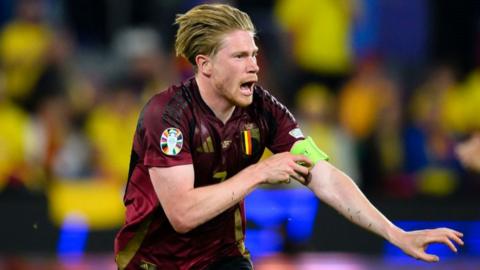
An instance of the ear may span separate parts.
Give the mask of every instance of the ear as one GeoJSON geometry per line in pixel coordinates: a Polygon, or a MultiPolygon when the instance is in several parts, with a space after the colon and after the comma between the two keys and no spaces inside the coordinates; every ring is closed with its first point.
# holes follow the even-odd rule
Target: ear
{"type": "Polygon", "coordinates": [[[198,72],[199,72],[207,76],[210,76],[212,72],[212,65],[211,58],[205,55],[200,54],[195,57],[195,61],[198,68],[198,72]]]}

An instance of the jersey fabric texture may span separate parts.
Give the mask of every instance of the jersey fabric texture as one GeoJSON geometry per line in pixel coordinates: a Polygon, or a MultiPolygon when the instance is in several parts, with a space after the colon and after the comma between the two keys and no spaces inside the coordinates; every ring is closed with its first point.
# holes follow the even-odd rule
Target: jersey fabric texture
{"type": "Polygon", "coordinates": [[[149,167],[168,167],[180,165],[192,164],[194,169],[194,186],[199,187],[218,183],[234,175],[246,167],[259,161],[266,146],[274,153],[289,151],[296,141],[303,138],[296,121],[290,112],[271,95],[267,91],[256,85],[252,104],[246,107],[236,107],[231,117],[224,125],[202,99],[195,79],[191,78],[156,95],[146,104],[139,118],[134,138],[130,164],[129,175],[124,197],[126,212],[125,223],[116,236],[115,243],[116,261],[119,269],[206,269],[216,262],[225,258],[242,256],[249,259],[249,254],[244,245],[244,236],[246,224],[243,200],[211,220],[184,234],[177,233],[170,224],[155,193],[148,171],[149,167]]]}

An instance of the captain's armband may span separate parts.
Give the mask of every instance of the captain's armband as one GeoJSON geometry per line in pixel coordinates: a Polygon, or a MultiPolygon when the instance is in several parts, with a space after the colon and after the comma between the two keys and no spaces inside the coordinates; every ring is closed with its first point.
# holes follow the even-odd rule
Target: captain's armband
{"type": "Polygon", "coordinates": [[[300,154],[305,156],[311,160],[313,164],[311,165],[313,166],[319,162],[321,160],[329,161],[329,156],[317,147],[317,146],[313,140],[309,135],[305,140],[303,140],[296,142],[290,151],[293,154],[300,154]]]}

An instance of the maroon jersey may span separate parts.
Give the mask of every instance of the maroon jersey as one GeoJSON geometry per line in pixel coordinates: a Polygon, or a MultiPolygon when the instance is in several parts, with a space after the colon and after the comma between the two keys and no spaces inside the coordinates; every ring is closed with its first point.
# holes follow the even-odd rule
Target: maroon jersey
{"type": "Polygon", "coordinates": [[[177,86],[173,86],[165,91],[154,96],[144,108],[139,119],[134,139],[130,165],[129,177],[124,198],[126,209],[126,222],[115,238],[116,261],[120,269],[137,269],[150,266],[159,269],[204,269],[221,258],[232,256],[250,257],[244,245],[244,237],[246,221],[243,201],[225,211],[216,217],[185,234],[177,233],[170,224],[155,193],[148,171],[148,167],[167,167],[188,164],[193,164],[195,177],[194,182],[195,188],[218,183],[234,175],[246,167],[258,161],[266,147],[275,153],[289,151],[294,142],[303,137],[292,114],[265,90],[258,86],[254,87],[253,103],[246,108],[236,107],[230,119],[224,124],[219,120],[201,98],[196,82],[193,78],[177,86]]]}

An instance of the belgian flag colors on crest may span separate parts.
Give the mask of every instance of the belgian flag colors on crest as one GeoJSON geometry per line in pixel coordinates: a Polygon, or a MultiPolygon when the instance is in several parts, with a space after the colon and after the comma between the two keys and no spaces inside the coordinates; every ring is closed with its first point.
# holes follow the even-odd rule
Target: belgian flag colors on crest
{"type": "Polygon", "coordinates": [[[252,141],[252,137],[251,130],[244,130],[243,132],[242,130],[243,151],[246,155],[251,156],[253,152],[252,149],[253,148],[252,141]]]}
{"type": "Polygon", "coordinates": [[[257,127],[252,124],[249,124],[251,125],[245,128],[245,129],[240,131],[242,150],[245,156],[250,157],[256,155],[257,155],[260,150],[260,133],[258,127],[257,127]]]}

